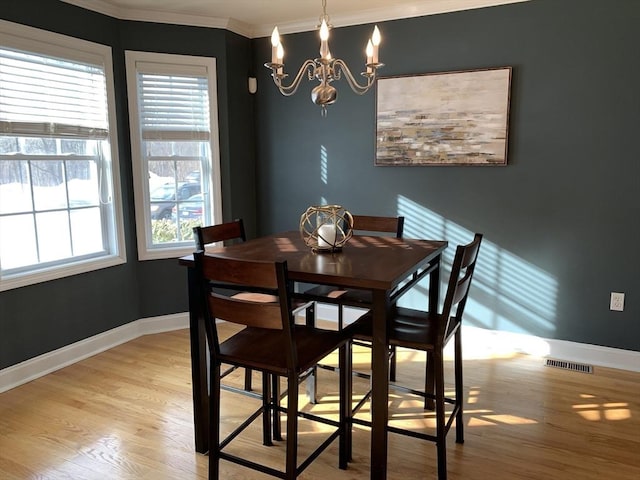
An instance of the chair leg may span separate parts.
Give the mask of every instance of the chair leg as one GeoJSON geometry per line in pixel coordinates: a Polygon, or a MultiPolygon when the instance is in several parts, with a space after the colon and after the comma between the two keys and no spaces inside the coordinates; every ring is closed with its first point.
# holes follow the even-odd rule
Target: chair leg
{"type": "Polygon", "coordinates": [[[438,480],[446,480],[447,476],[446,451],[446,433],[445,412],[444,389],[444,371],[443,352],[439,351],[432,354],[431,358],[435,375],[435,383],[436,435],[438,476],[438,480]]]}
{"type": "Polygon", "coordinates": [[[271,420],[272,412],[278,404],[274,402],[275,398],[272,395],[270,380],[270,375],[263,372],[262,375],[262,396],[263,412],[262,416],[263,424],[263,445],[268,446],[272,446],[272,427],[271,420]]]}
{"type": "Polygon", "coordinates": [[[390,381],[395,382],[396,380],[397,362],[396,358],[397,354],[397,350],[395,345],[390,346],[390,364],[389,375],[390,381]]]}
{"type": "Polygon", "coordinates": [[[317,371],[318,371],[317,367],[312,367],[312,373],[307,377],[306,382],[306,391],[309,401],[309,403],[313,404],[317,404],[317,371]]]}
{"type": "MultiPolygon", "coordinates": [[[[308,397],[311,404],[317,404],[317,367],[314,367],[312,373],[307,377],[306,388],[306,392],[308,397]]],[[[316,325],[315,318],[315,314],[316,310],[315,305],[316,305],[314,301],[305,311],[306,326],[313,327],[316,325]]]]}
{"type": "Polygon", "coordinates": [[[245,368],[245,387],[244,387],[246,391],[252,391],[252,370],[248,368],[245,368]]]}
{"type": "MultiPolygon", "coordinates": [[[[425,393],[432,396],[435,394],[434,381],[434,374],[435,376],[433,353],[428,351],[426,354],[425,379],[425,393]]],[[[425,399],[425,403],[424,408],[427,410],[434,410],[435,407],[433,397],[428,397],[428,395],[425,399]]]]}
{"type": "Polygon", "coordinates": [[[221,373],[220,364],[210,366],[210,390],[209,413],[210,424],[209,427],[209,457],[208,461],[209,465],[208,480],[218,480],[219,476],[219,467],[220,459],[219,455],[220,435],[220,406],[221,384],[220,375],[221,373]]]}
{"type": "Polygon", "coordinates": [[[339,449],[339,469],[346,469],[349,461],[351,461],[352,453],[351,396],[352,377],[351,358],[351,342],[348,342],[339,349],[339,420],[340,424],[339,449]]]}
{"type": "Polygon", "coordinates": [[[464,432],[463,409],[464,404],[463,385],[463,370],[462,347],[461,328],[458,328],[454,340],[454,344],[455,352],[454,356],[455,362],[455,404],[458,409],[457,411],[455,423],[456,433],[456,443],[464,443],[464,432]]]}
{"type": "Polygon", "coordinates": [[[310,306],[306,308],[305,313],[305,318],[306,326],[310,327],[314,327],[315,325],[315,319],[316,303],[314,302],[309,305],[310,306]]]}
{"type": "Polygon", "coordinates": [[[297,444],[298,422],[298,379],[295,373],[290,373],[287,379],[287,426],[286,449],[285,472],[285,480],[295,480],[297,472],[297,444]]]}
{"type": "Polygon", "coordinates": [[[281,441],[282,439],[281,426],[279,406],[280,406],[280,398],[281,394],[280,383],[278,375],[271,375],[272,386],[271,390],[271,394],[273,409],[273,439],[277,441],[281,441]]]}

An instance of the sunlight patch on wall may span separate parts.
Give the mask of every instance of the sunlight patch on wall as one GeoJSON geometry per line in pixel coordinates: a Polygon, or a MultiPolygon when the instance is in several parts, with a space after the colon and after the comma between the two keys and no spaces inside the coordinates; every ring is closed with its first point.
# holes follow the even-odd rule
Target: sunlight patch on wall
{"type": "Polygon", "coordinates": [[[328,153],[326,148],[323,144],[320,147],[320,179],[325,185],[328,184],[328,153]]]}
{"type": "MultiPolygon", "coordinates": [[[[551,348],[546,340],[533,335],[492,330],[472,326],[466,317],[462,334],[463,349],[464,360],[479,359],[513,358],[520,354],[524,354],[542,357],[549,355],[551,348]]],[[[445,359],[453,360],[454,353],[452,341],[445,349],[445,359]]]]}
{"type": "MultiPolygon", "coordinates": [[[[541,269],[493,243],[485,235],[480,251],[468,302],[465,311],[465,320],[468,325],[494,330],[500,330],[552,338],[555,329],[558,287],[556,279],[541,269]]],[[[468,243],[473,239],[474,233],[413,201],[405,196],[398,196],[398,214],[405,217],[404,236],[411,238],[444,239],[449,242],[449,246],[443,255],[443,267],[441,271],[441,303],[445,292],[456,245],[468,243]]],[[[408,307],[425,309],[427,304],[427,282],[425,281],[402,298],[400,303],[408,307]]]]}

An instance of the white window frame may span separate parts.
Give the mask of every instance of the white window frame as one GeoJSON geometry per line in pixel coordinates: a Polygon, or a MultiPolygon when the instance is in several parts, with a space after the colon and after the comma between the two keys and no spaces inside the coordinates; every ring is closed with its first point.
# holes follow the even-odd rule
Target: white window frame
{"type": "Polygon", "coordinates": [[[169,243],[161,245],[153,245],[151,234],[151,216],[149,200],[149,187],[148,174],[142,160],[142,142],[138,104],[137,73],[136,63],[157,64],[160,69],[182,70],[186,73],[194,69],[201,70],[205,68],[207,73],[210,119],[210,166],[202,169],[202,175],[210,175],[210,185],[209,206],[213,223],[220,223],[222,219],[222,205],[219,138],[217,96],[216,58],[135,51],[125,51],[126,68],[131,138],[131,149],[133,169],[135,208],[138,254],[139,260],[148,260],[174,258],[193,253],[195,245],[194,241],[169,243]]]}
{"type": "Polygon", "coordinates": [[[14,274],[0,273],[0,291],[8,290],[105,268],[126,263],[126,254],[118,154],[117,120],[116,115],[114,80],[111,47],[31,27],[0,20],[0,45],[45,55],[68,59],[72,61],[87,62],[103,66],[106,79],[110,159],[108,158],[111,177],[110,195],[112,204],[107,222],[109,226],[107,233],[108,240],[107,251],[104,255],[87,259],[75,258],[46,267],[35,265],[30,269],[14,274]]]}

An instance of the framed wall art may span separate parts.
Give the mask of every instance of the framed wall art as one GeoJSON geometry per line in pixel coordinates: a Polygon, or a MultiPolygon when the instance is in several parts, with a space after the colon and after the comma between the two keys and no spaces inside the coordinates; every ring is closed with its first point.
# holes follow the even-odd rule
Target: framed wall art
{"type": "Polygon", "coordinates": [[[487,69],[426,74],[413,76],[387,77],[378,78],[376,104],[376,166],[480,165],[506,165],[511,74],[511,66],[487,69]]]}

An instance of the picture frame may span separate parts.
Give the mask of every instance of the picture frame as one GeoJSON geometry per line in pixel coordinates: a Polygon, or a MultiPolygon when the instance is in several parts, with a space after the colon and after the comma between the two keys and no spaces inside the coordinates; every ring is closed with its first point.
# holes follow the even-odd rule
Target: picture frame
{"type": "Polygon", "coordinates": [[[491,68],[405,76],[382,77],[377,80],[376,99],[376,166],[502,166],[507,164],[509,114],[512,67],[491,68]]]}

